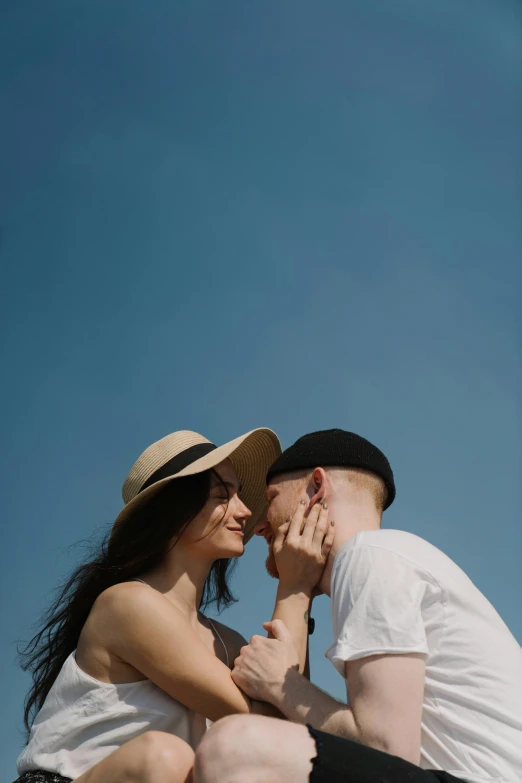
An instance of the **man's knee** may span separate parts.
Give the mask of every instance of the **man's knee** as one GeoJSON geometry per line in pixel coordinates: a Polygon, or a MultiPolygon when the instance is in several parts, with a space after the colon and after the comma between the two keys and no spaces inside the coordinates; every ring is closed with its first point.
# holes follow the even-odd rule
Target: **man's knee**
{"type": "Polygon", "coordinates": [[[194,762],[194,753],[191,747],[181,739],[170,734],[158,731],[148,731],[135,740],[139,745],[138,755],[140,760],[139,765],[142,778],[147,779],[154,773],[172,776],[172,780],[184,780],[194,762]]]}
{"type": "Polygon", "coordinates": [[[197,749],[194,767],[194,777],[197,783],[209,783],[213,781],[223,780],[223,776],[228,774],[233,764],[234,773],[243,767],[241,755],[243,745],[238,736],[244,732],[244,722],[250,716],[233,715],[222,719],[217,722],[207,731],[197,749]]]}
{"type": "Polygon", "coordinates": [[[221,783],[225,780],[229,783],[256,783],[260,781],[264,783],[282,783],[288,780],[288,771],[292,776],[292,780],[306,782],[311,769],[310,750],[315,751],[315,745],[304,727],[270,718],[249,715],[245,716],[235,715],[223,719],[212,726],[203,739],[197,750],[194,769],[194,783],[221,783]]]}

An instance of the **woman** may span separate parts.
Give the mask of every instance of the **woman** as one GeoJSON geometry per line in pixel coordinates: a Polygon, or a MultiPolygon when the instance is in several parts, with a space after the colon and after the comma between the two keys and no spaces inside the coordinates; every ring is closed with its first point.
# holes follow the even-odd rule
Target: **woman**
{"type": "MultiPolygon", "coordinates": [[[[265,511],[265,475],[281,450],[276,435],[268,429],[257,429],[218,448],[196,432],[175,432],[147,448],[134,465],[123,486],[124,507],[96,558],[75,570],[45,618],[45,625],[25,649],[24,668],[32,670],[33,685],[26,702],[25,719],[30,741],[18,759],[19,783],[53,783],[74,778],[79,783],[167,783],[181,783],[190,779],[195,749],[210,722],[230,714],[265,710],[248,699],[233,682],[229,670],[245,640],[236,632],[203,616],[199,608],[213,601],[225,607],[233,600],[227,581],[231,560],[243,554],[244,544],[265,511]]],[[[310,558],[310,580],[318,581],[322,563],[310,558]]]]}

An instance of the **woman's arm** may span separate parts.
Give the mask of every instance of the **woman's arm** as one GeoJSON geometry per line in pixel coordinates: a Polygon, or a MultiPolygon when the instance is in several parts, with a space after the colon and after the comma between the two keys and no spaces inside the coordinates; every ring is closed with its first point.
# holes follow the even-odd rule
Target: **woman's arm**
{"type": "Polygon", "coordinates": [[[214,721],[232,713],[247,713],[252,711],[252,702],[232,681],[229,669],[205,645],[183,615],[162,595],[138,583],[121,584],[107,590],[97,601],[98,625],[103,624],[104,632],[104,642],[110,654],[131,665],[173,698],[195,711],[214,721]]]}
{"type": "Polygon", "coordinates": [[[293,588],[280,582],[278,587],[272,620],[278,619],[284,622],[290,633],[299,656],[299,672],[304,674],[306,666],[308,645],[308,620],[311,603],[311,589],[299,588],[293,588]]]}
{"type": "Polygon", "coordinates": [[[308,652],[308,621],[314,589],[321,578],[334,538],[334,527],[328,524],[328,507],[318,502],[311,509],[304,503],[300,503],[292,520],[279,528],[274,536],[273,551],[279,575],[279,582],[272,620],[281,619],[292,636],[294,645],[299,657],[299,671],[309,677],[308,652]]]}

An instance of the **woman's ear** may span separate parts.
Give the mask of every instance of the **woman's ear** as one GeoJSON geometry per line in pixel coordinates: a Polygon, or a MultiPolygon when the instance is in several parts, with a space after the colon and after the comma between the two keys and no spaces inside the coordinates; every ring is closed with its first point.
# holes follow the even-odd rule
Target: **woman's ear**
{"type": "Polygon", "coordinates": [[[309,508],[313,507],[316,503],[323,503],[327,496],[328,483],[328,479],[324,468],[315,468],[311,477],[310,486],[313,494],[310,500],[309,508]]]}

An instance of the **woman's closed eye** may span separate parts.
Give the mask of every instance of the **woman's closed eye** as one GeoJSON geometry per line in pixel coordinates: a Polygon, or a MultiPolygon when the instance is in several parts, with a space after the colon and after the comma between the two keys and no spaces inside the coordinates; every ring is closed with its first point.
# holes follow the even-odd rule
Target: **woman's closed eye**
{"type": "Polygon", "coordinates": [[[219,491],[221,492],[215,492],[211,494],[212,498],[220,501],[221,502],[228,502],[230,499],[228,494],[224,491],[219,491]]]}

